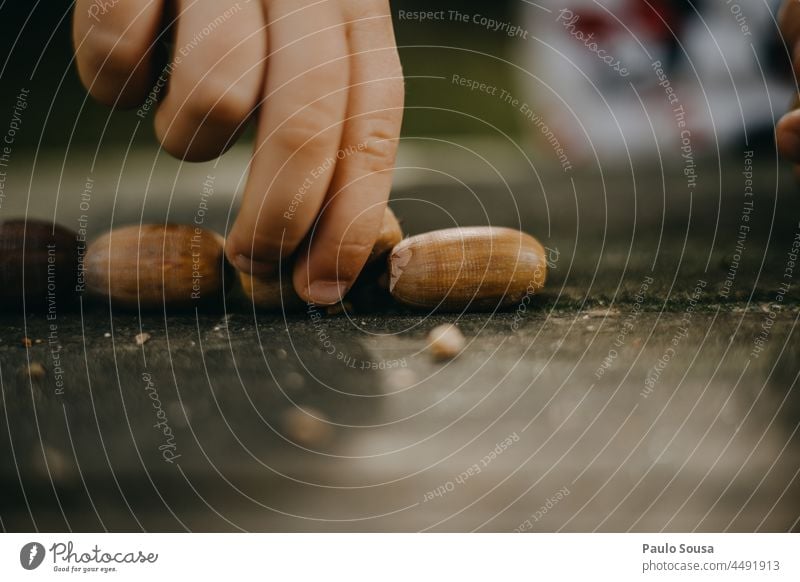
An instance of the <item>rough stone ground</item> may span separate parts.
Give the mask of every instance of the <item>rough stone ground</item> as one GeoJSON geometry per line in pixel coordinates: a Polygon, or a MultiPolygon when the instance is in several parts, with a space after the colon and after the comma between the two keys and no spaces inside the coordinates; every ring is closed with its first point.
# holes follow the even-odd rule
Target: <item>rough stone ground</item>
{"type": "MultiPolygon", "coordinates": [[[[6,314],[0,324],[0,476],[0,519],[5,530],[77,530],[466,531],[592,531],[800,531],[800,409],[797,329],[799,268],[784,278],[800,215],[793,185],[783,175],[778,197],[774,167],[763,167],[744,254],[733,271],[732,292],[724,295],[724,282],[731,272],[743,205],[740,171],[720,169],[721,184],[689,196],[677,181],[662,193],[655,171],[604,177],[605,195],[592,172],[547,184],[547,194],[528,183],[513,187],[523,226],[559,254],[546,292],[519,313],[426,316],[394,309],[312,319],[306,314],[256,316],[241,304],[228,313],[112,314],[101,304],[58,315],[64,387],[59,395],[47,342],[49,324],[42,316],[6,314]],[[457,360],[438,365],[425,352],[425,333],[436,324],[457,319],[470,344],[457,360]],[[298,404],[315,409],[333,425],[332,433],[305,447],[293,444],[283,414],[298,404]],[[174,436],[168,449],[181,456],[172,463],[163,461],[164,435],[155,428],[154,391],[174,436]],[[31,382],[23,373],[28,361],[44,364],[46,377],[31,382]],[[141,330],[152,336],[141,348],[133,340],[141,330]],[[20,338],[45,339],[25,351],[20,338]]],[[[443,225],[440,217],[403,198],[426,198],[448,209],[460,223],[517,224],[504,190],[480,192],[488,215],[456,187],[396,192],[395,208],[411,233],[443,225]]]]}

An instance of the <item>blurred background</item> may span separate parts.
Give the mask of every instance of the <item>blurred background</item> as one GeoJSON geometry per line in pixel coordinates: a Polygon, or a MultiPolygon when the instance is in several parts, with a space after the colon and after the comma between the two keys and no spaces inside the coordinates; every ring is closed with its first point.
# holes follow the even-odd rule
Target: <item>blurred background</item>
{"type": "MultiPolygon", "coordinates": [[[[514,108],[475,92],[446,90],[447,84],[415,82],[415,78],[452,71],[508,91],[534,105],[546,106],[547,116],[578,117],[598,140],[600,127],[617,134],[609,110],[618,117],[623,133],[640,124],[626,121],[624,111],[648,109],[658,104],[663,95],[650,64],[660,61],[696,121],[707,124],[712,116],[725,143],[748,133],[763,132],[770,124],[770,98],[777,112],[785,108],[793,84],[786,57],[774,20],[780,0],[751,3],[718,2],[711,0],[577,0],[526,2],[515,0],[484,2],[476,0],[427,2],[410,0],[394,0],[395,28],[405,70],[410,79],[405,129],[407,135],[507,134],[519,138],[531,130],[514,108]],[[477,113],[487,123],[475,123],[445,112],[427,118],[413,108],[422,106],[477,113]],[[591,36],[612,60],[611,67],[573,35],[576,30],[591,36]],[[444,12],[442,20],[397,17],[400,12],[444,12]],[[621,77],[613,64],[619,61],[630,73],[621,77]],[[456,12],[468,15],[468,22],[457,19],[456,12]],[[564,26],[577,15],[573,28],[564,26]]],[[[26,130],[16,141],[26,148],[40,144],[56,148],[67,144],[96,146],[100,131],[106,143],[127,145],[138,120],[133,111],[110,115],[107,109],[88,101],[72,67],[70,2],[66,0],[45,2],[5,2],[2,7],[4,89],[0,103],[6,111],[13,105],[15,85],[31,88],[36,111],[48,111],[37,104],[55,104],[50,118],[40,114],[26,121],[26,130]]],[[[140,131],[132,144],[136,147],[153,146],[152,132],[140,131]]],[[[712,134],[703,143],[713,142],[712,134]]]]}
{"type": "MultiPolygon", "coordinates": [[[[407,80],[407,105],[396,186],[401,187],[421,183],[452,183],[454,175],[466,183],[535,182],[548,188],[568,187],[569,170],[578,167],[583,172],[630,165],[676,166],[681,172],[681,145],[688,145],[693,162],[707,156],[714,167],[718,156],[756,147],[774,158],[773,123],[787,107],[794,86],[774,19],[779,1],[747,3],[671,0],[571,0],[567,1],[439,2],[432,4],[405,0],[392,2],[396,33],[407,80]]],[[[251,147],[252,127],[223,159],[207,164],[183,164],[160,151],[153,135],[151,114],[139,118],[134,111],[112,111],[88,99],[74,71],[70,38],[71,2],[56,0],[45,3],[6,2],[2,5],[3,81],[0,109],[10,119],[19,90],[29,89],[23,128],[14,135],[14,170],[7,175],[3,215],[26,213],[73,222],[82,214],[76,202],[90,178],[96,192],[115,192],[120,213],[182,219],[181,204],[171,207],[169,201],[190,198],[192,211],[203,181],[212,173],[218,181],[215,203],[226,218],[236,208],[251,147]],[[32,171],[34,161],[47,164],[47,171],[32,171]]],[[[93,215],[108,217],[111,197],[106,194],[93,200],[93,215]]],[[[96,218],[88,226],[94,234],[109,224],[96,218]]],[[[213,226],[225,230],[227,219],[213,226]]]]}

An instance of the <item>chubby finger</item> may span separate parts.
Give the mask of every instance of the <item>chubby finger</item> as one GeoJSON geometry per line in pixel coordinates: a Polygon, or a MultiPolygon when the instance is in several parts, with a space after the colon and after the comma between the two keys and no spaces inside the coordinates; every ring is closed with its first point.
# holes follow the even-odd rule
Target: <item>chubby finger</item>
{"type": "Polygon", "coordinates": [[[242,271],[259,275],[274,270],[275,263],[295,250],[312,225],[329,187],[342,134],[342,123],[347,107],[348,66],[346,34],[339,2],[313,0],[265,0],[270,50],[267,66],[265,96],[261,105],[255,149],[239,213],[228,237],[226,251],[230,260],[242,271]]]}
{"type": "Polygon", "coordinates": [[[258,102],[262,86],[267,48],[266,30],[261,4],[255,1],[245,2],[238,0],[178,0],[179,16],[176,27],[175,46],[170,68],[169,90],[158,110],[155,120],[156,133],[163,147],[174,156],[193,161],[202,161],[215,158],[231,146],[258,102]]]}
{"type": "Polygon", "coordinates": [[[387,2],[363,2],[347,14],[351,54],[351,82],[348,110],[339,158],[326,202],[308,242],[308,246],[297,259],[294,276],[295,289],[304,300],[319,304],[331,304],[340,300],[353,284],[368,258],[379,233],[387,200],[389,196],[403,114],[404,86],[401,67],[396,48],[387,2]]]}
{"type": "Polygon", "coordinates": [[[95,99],[109,106],[132,107],[142,102],[150,88],[152,77],[152,55],[161,25],[165,0],[129,0],[113,3],[104,3],[93,0],[77,0],[73,18],[73,39],[79,76],[83,84],[95,99]]]}

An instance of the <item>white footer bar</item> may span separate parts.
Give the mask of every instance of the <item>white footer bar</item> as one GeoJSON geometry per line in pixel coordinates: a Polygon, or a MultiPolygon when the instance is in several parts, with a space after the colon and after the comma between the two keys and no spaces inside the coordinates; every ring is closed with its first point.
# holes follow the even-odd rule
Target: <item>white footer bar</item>
{"type": "Polygon", "coordinates": [[[800,535],[794,534],[46,534],[4,534],[0,536],[0,580],[90,579],[95,580],[166,580],[173,576],[196,575],[198,579],[236,580],[393,581],[411,582],[436,579],[464,581],[557,580],[639,580],[800,581],[800,535]]]}

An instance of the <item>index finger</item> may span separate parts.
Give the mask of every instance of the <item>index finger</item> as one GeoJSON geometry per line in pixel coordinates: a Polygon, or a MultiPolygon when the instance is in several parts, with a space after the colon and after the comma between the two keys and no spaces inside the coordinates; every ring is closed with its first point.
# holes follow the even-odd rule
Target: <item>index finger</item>
{"type": "Polygon", "coordinates": [[[346,110],[349,71],[343,17],[337,2],[306,0],[265,0],[270,50],[267,61],[266,85],[257,128],[256,144],[239,213],[227,239],[226,253],[238,270],[257,275],[266,274],[272,271],[280,260],[293,252],[308,232],[321,206],[333,172],[333,161],[341,141],[342,125],[346,110]]]}
{"type": "Polygon", "coordinates": [[[365,263],[377,238],[392,182],[392,176],[403,117],[404,85],[400,61],[396,48],[387,2],[366,2],[347,15],[351,53],[351,84],[347,116],[338,161],[323,211],[309,241],[307,251],[298,255],[294,275],[295,289],[304,300],[324,305],[338,302],[354,283],[365,263]]]}

